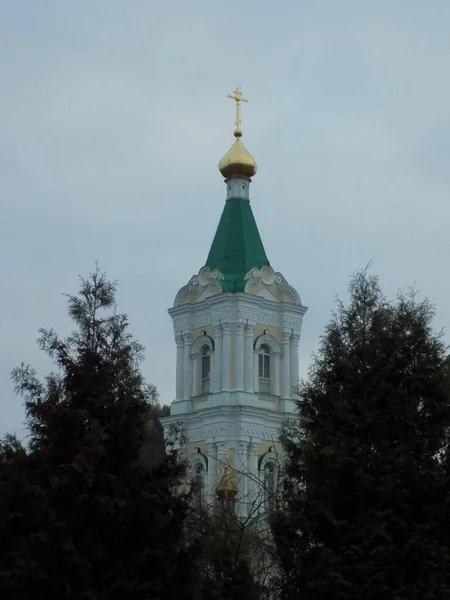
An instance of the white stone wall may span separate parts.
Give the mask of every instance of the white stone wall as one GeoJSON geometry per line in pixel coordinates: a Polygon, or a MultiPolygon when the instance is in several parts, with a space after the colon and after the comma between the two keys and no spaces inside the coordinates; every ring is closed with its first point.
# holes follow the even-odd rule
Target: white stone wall
{"type": "MultiPolygon", "coordinates": [[[[171,407],[171,416],[162,420],[165,431],[171,424],[182,421],[190,441],[184,450],[188,457],[192,454],[197,462],[200,456],[205,456],[206,489],[209,500],[213,502],[215,488],[220,478],[225,448],[231,452],[238,492],[237,514],[242,517],[262,511],[261,494],[263,471],[259,464],[270,448],[279,448],[273,454],[281,460],[278,441],[280,427],[286,418],[295,416],[293,387],[298,383],[299,368],[298,347],[300,338],[302,319],[307,309],[302,306],[297,293],[285,281],[280,274],[269,274],[283,289],[280,295],[288,293],[295,301],[278,301],[272,291],[269,296],[261,294],[262,278],[254,271],[249,282],[258,293],[198,295],[194,279],[190,289],[180,290],[174,307],[168,310],[173,320],[176,346],[176,398],[171,407]],[[258,363],[258,350],[263,343],[270,347],[271,372],[269,394],[259,391],[258,363]],[[211,371],[210,394],[204,395],[199,384],[201,369],[200,349],[205,345],[211,348],[211,371]],[[179,298],[189,298],[191,292],[196,301],[182,303],[179,298]]],[[[200,273],[197,279],[201,284],[202,278],[200,273]]]]}
{"type": "MultiPolygon", "coordinates": [[[[202,326],[212,326],[214,343],[211,378],[211,392],[218,393],[225,391],[244,391],[248,393],[258,393],[257,354],[254,346],[259,336],[255,336],[255,330],[263,328],[266,333],[265,340],[273,352],[273,380],[270,394],[288,400],[292,398],[292,388],[297,384],[299,371],[298,348],[304,307],[273,302],[259,296],[251,296],[247,294],[221,294],[207,299],[196,304],[186,304],[170,309],[170,313],[174,321],[175,337],[177,349],[176,386],[177,393],[176,402],[188,401],[198,394],[198,386],[196,380],[199,370],[197,364],[199,347],[197,342],[202,336],[197,333],[202,326]],[[281,345],[277,342],[281,337],[281,345]]],[[[180,412],[187,410],[184,404],[180,412]]]]}

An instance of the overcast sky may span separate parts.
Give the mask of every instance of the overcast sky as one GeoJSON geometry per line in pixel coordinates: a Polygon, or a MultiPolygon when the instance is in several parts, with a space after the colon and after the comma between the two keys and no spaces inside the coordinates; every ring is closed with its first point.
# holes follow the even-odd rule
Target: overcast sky
{"type": "Polygon", "coordinates": [[[171,321],[166,311],[179,288],[204,264],[227,194],[216,164],[233,142],[234,105],[226,96],[238,84],[249,101],[243,108],[244,142],[259,166],[251,188],[252,207],[272,266],[283,273],[308,307],[301,342],[301,370],[304,374],[338,295],[345,298],[349,275],[372,259],[388,296],[413,283],[437,305],[436,329],[450,322],[450,275],[449,271],[450,177],[450,2],[446,0],[285,0],[173,1],[135,0],[0,0],[0,284],[0,431],[22,431],[24,411],[9,378],[10,369],[24,360],[45,375],[52,365],[35,345],[39,327],[53,327],[64,336],[71,329],[63,293],[77,293],[79,275],[88,276],[98,258],[100,267],[119,282],[118,309],[129,314],[132,332],[147,347],[144,375],[160,389],[162,402],[169,403],[174,397],[175,353],[171,321]]]}

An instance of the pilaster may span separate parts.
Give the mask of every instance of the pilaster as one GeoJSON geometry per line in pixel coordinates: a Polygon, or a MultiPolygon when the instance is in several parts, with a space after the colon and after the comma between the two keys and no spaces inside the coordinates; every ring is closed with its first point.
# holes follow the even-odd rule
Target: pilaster
{"type": "Polygon", "coordinates": [[[272,394],[276,396],[280,396],[280,356],[278,353],[274,353],[272,358],[273,362],[272,373],[272,394]]]}
{"type": "Polygon", "coordinates": [[[281,370],[281,395],[282,399],[290,399],[290,389],[291,385],[290,374],[290,332],[285,330],[282,334],[282,347],[281,370]]]}
{"type": "Polygon", "coordinates": [[[184,358],[183,381],[183,399],[188,400],[192,397],[192,360],[190,356],[190,350],[192,342],[192,335],[189,333],[183,333],[183,342],[184,346],[183,351],[184,358]]]}
{"type": "Polygon", "coordinates": [[[210,367],[210,386],[209,393],[213,393],[215,384],[216,368],[216,361],[215,352],[212,352],[210,358],[211,362],[210,367]]]}
{"type": "Polygon", "coordinates": [[[184,377],[184,344],[182,335],[178,335],[175,337],[176,345],[176,401],[182,400],[184,396],[184,383],[183,385],[184,377]]]}
{"type": "Polygon", "coordinates": [[[221,480],[223,476],[224,471],[225,451],[226,445],[224,442],[216,443],[216,456],[215,481],[215,487],[217,487],[221,480]]]}
{"type": "Polygon", "coordinates": [[[214,388],[213,386],[214,393],[219,393],[222,389],[222,374],[223,362],[222,358],[223,354],[223,343],[222,326],[218,323],[214,328],[215,351],[214,372],[214,388]]]}
{"type": "Polygon", "coordinates": [[[195,397],[200,395],[202,390],[201,389],[201,356],[197,353],[192,356],[193,377],[192,390],[192,395],[195,397]]]}
{"type": "Polygon", "coordinates": [[[217,445],[214,443],[206,444],[206,451],[208,458],[207,488],[207,492],[209,497],[209,501],[214,503],[215,497],[216,480],[217,460],[217,445]]]}
{"type": "Polygon", "coordinates": [[[238,482],[238,515],[244,518],[247,516],[248,510],[247,483],[248,463],[248,442],[241,441],[237,444],[235,460],[235,466],[238,482]]]}
{"type": "Polygon", "coordinates": [[[249,514],[254,515],[256,514],[258,501],[259,481],[258,476],[258,452],[259,442],[251,441],[248,446],[248,470],[249,474],[247,492],[249,503],[249,514]]]}
{"type": "Polygon", "coordinates": [[[253,371],[254,391],[255,393],[259,393],[259,361],[258,354],[257,352],[253,352],[253,371]]]}
{"type": "Polygon", "coordinates": [[[236,390],[243,391],[244,387],[244,323],[236,323],[236,336],[235,369],[235,386],[236,390]]]}
{"type": "Polygon", "coordinates": [[[290,383],[291,387],[290,394],[291,398],[295,397],[295,391],[297,387],[299,380],[299,346],[300,334],[292,334],[290,340],[290,377],[291,381],[290,383]]]}
{"type": "Polygon", "coordinates": [[[224,391],[229,391],[231,387],[231,325],[228,323],[223,323],[222,326],[223,337],[222,350],[223,354],[222,357],[222,388],[224,391]]]}
{"type": "Polygon", "coordinates": [[[254,389],[254,361],[253,354],[254,332],[255,326],[250,324],[246,326],[244,334],[244,387],[245,391],[249,393],[253,393],[254,389]]]}

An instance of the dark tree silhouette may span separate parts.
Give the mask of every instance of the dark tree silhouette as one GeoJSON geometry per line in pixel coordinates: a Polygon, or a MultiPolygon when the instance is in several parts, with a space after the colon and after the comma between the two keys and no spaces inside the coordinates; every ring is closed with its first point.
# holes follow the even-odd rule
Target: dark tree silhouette
{"type": "Polygon", "coordinates": [[[146,384],[140,372],[143,349],[129,334],[127,317],[115,312],[116,284],[109,282],[97,268],[88,280],[82,279],[79,296],[68,296],[69,314],[77,329],[64,341],[52,331],[40,330],[39,346],[55,360],[57,370],[41,382],[33,369],[22,364],[12,375],[18,392],[24,396],[30,443],[26,449],[13,437],[7,435],[0,447],[0,594],[3,599],[26,600],[38,598],[79,599],[183,599],[192,597],[193,558],[185,536],[185,523],[189,510],[189,497],[178,490],[184,471],[175,451],[165,452],[161,445],[162,435],[157,417],[160,411],[154,386],[146,384]]]}
{"type": "Polygon", "coordinates": [[[351,279],[349,305],[339,302],[337,312],[327,328],[307,381],[300,386],[297,403],[300,419],[284,429],[283,441],[288,455],[283,508],[274,515],[272,526],[279,553],[282,576],[282,598],[310,600],[363,599],[439,600],[450,597],[448,532],[448,478],[442,468],[442,456],[450,423],[450,406],[444,347],[441,336],[432,330],[433,308],[428,301],[418,302],[416,293],[400,294],[395,303],[387,303],[376,278],[363,271],[351,279]]]}

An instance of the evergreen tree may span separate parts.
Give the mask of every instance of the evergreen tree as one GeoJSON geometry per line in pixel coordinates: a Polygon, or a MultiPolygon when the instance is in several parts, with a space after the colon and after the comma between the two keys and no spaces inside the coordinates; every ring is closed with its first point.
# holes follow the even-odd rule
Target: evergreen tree
{"type": "MultiPolygon", "coordinates": [[[[441,474],[441,484],[440,491],[443,508],[439,511],[440,523],[438,534],[438,538],[440,542],[448,548],[450,548],[450,430],[448,430],[445,446],[442,455],[442,460],[440,464],[442,469],[441,474]]],[[[446,373],[446,385],[450,396],[450,355],[448,355],[446,359],[446,365],[445,369],[446,373]]]]}
{"type": "Polygon", "coordinates": [[[88,280],[82,280],[80,294],[68,298],[69,314],[78,329],[64,341],[52,331],[40,330],[39,346],[55,360],[59,372],[49,374],[44,383],[39,381],[34,370],[23,365],[13,371],[12,375],[18,392],[24,395],[30,444],[26,449],[13,437],[7,436],[0,446],[0,595],[3,599],[26,600],[38,598],[116,600],[191,598],[192,557],[185,536],[186,517],[189,513],[189,498],[178,490],[184,472],[175,452],[162,453],[155,388],[146,384],[140,371],[143,349],[129,334],[127,317],[115,312],[116,287],[97,269],[88,280]]]}
{"type": "Polygon", "coordinates": [[[273,532],[279,553],[283,598],[310,600],[364,599],[371,600],[438,600],[450,598],[449,554],[448,539],[441,530],[448,529],[448,479],[442,469],[442,456],[450,423],[450,406],[444,348],[441,336],[432,330],[433,309],[428,301],[418,302],[415,294],[400,294],[395,303],[387,303],[376,278],[364,271],[351,278],[349,305],[339,302],[337,312],[328,326],[310,371],[308,380],[300,385],[297,404],[300,419],[285,428],[283,436],[287,457],[283,510],[276,513],[272,521],[273,532]]]}

